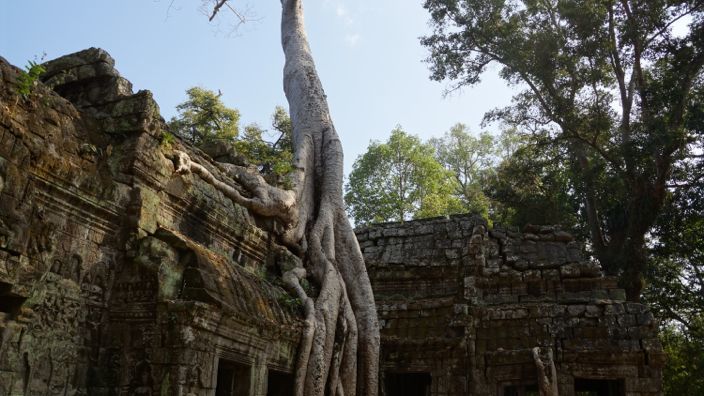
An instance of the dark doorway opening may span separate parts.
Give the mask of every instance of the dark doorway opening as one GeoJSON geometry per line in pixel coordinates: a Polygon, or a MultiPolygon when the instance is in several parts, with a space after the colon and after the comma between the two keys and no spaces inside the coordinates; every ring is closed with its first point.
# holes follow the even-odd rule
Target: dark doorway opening
{"type": "Polygon", "coordinates": [[[575,378],[575,396],[624,396],[625,394],[624,380],[620,379],[612,380],[575,378]]]}
{"type": "Polygon", "coordinates": [[[501,396],[539,396],[539,393],[537,384],[512,384],[510,385],[504,385],[501,396]]]}
{"type": "Polygon", "coordinates": [[[292,374],[268,369],[267,388],[267,396],[294,396],[294,377],[292,374]]]}
{"type": "Polygon", "coordinates": [[[425,372],[405,373],[391,373],[387,372],[385,375],[385,384],[386,396],[430,396],[431,385],[432,379],[430,373],[425,372]]]}
{"type": "Polygon", "coordinates": [[[251,368],[246,365],[223,359],[220,359],[218,363],[218,368],[216,389],[215,396],[246,396],[249,394],[250,384],[250,377],[251,368]]]}

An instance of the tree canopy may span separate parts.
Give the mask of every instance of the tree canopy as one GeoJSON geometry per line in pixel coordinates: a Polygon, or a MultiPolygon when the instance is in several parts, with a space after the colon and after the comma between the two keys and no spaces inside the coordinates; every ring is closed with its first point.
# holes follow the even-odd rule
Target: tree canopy
{"type": "Polygon", "coordinates": [[[458,123],[441,137],[424,142],[397,127],[385,143],[371,142],[366,152],[355,161],[346,189],[348,211],[358,224],[407,220],[459,213],[471,213],[479,215],[490,221],[497,221],[511,225],[540,224],[562,224],[573,229],[576,213],[566,192],[556,192],[565,186],[564,171],[557,177],[560,165],[550,166],[554,153],[536,149],[530,145],[526,136],[517,133],[515,129],[506,129],[498,137],[484,131],[475,137],[464,124],[458,123]],[[545,211],[545,198],[554,206],[545,211]]]}
{"type": "Polygon", "coordinates": [[[495,221],[503,224],[521,227],[527,224],[556,224],[584,238],[583,221],[579,214],[579,203],[571,184],[570,169],[566,161],[568,153],[556,146],[535,144],[529,135],[519,135],[512,132],[501,136],[505,143],[499,146],[514,145],[513,149],[507,149],[501,161],[485,180],[483,189],[490,202],[492,212],[490,217],[495,221]]]}
{"type": "Polygon", "coordinates": [[[172,131],[193,145],[199,146],[206,142],[214,140],[221,140],[232,141],[239,135],[239,128],[240,114],[238,110],[225,106],[221,100],[221,93],[199,87],[192,87],[187,90],[187,100],[176,106],[179,115],[170,119],[169,126],[172,131]]]}
{"type": "Polygon", "coordinates": [[[509,83],[526,88],[514,97],[512,106],[487,114],[487,120],[498,120],[532,133],[542,144],[553,145],[566,154],[569,180],[588,228],[593,252],[608,273],[618,274],[630,300],[638,300],[643,289],[647,260],[646,235],[651,231],[667,200],[674,164],[680,159],[692,154],[690,142],[701,132],[689,128],[689,121],[701,106],[702,68],[704,64],[704,9],[698,1],[614,1],[580,0],[545,1],[427,0],[424,7],[430,11],[434,31],[421,41],[430,51],[432,78],[438,80],[450,79],[458,87],[476,84],[490,63],[501,64],[501,76],[509,83]],[[684,34],[676,35],[673,26],[689,19],[689,27],[684,34]]]}
{"type": "Polygon", "coordinates": [[[358,225],[373,222],[403,221],[415,218],[431,217],[445,214],[461,212],[461,205],[458,199],[452,195],[454,187],[452,174],[441,166],[435,159],[433,146],[420,141],[418,137],[408,134],[399,126],[393,130],[387,142],[372,142],[365,153],[355,160],[346,189],[345,199],[348,206],[348,212],[358,225]]]}
{"type": "Polygon", "coordinates": [[[280,106],[275,107],[271,122],[273,134],[254,123],[245,126],[240,135],[240,110],[229,107],[222,102],[221,93],[199,87],[192,87],[186,91],[188,99],[177,106],[178,116],[172,118],[168,124],[171,131],[195,146],[204,149],[216,143],[222,146],[230,146],[235,149],[237,154],[249,164],[257,167],[268,182],[278,185],[286,185],[285,177],[292,171],[293,154],[292,129],[291,120],[286,110],[280,106]]]}
{"type": "Polygon", "coordinates": [[[236,150],[246,158],[249,163],[257,166],[262,174],[273,184],[285,184],[282,179],[292,171],[293,155],[292,126],[290,117],[283,107],[277,106],[272,116],[272,127],[274,132],[270,139],[263,139],[267,131],[256,124],[252,124],[245,126],[242,136],[233,142],[236,150]]]}
{"type": "Polygon", "coordinates": [[[494,136],[487,132],[482,132],[477,138],[470,133],[466,125],[459,123],[454,126],[441,138],[431,139],[429,143],[434,147],[436,159],[454,176],[454,195],[460,200],[463,211],[479,214],[486,218],[489,217],[490,204],[489,199],[483,192],[483,183],[493,171],[496,160],[497,148],[494,136]]]}

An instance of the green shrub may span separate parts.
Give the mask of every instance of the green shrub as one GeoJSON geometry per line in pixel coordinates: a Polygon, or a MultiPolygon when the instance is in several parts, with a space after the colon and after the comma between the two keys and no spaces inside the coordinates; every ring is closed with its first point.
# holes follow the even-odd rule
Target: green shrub
{"type": "Polygon", "coordinates": [[[25,99],[29,97],[41,75],[46,72],[46,69],[39,63],[35,61],[28,61],[28,63],[25,67],[26,71],[21,71],[17,79],[17,89],[19,94],[25,99]]]}

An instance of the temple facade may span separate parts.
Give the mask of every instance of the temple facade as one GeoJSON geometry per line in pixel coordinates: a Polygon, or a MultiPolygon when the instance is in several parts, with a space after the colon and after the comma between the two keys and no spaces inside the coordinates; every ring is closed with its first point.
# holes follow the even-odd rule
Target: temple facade
{"type": "MultiPolygon", "coordinates": [[[[167,154],[174,143],[221,179],[227,179],[213,158],[227,162],[228,152],[208,153],[165,138],[166,126],[149,91],[132,92],[131,84],[114,69],[114,60],[104,51],[92,48],[48,62],[41,82],[27,98],[16,93],[18,69],[0,58],[0,395],[218,395],[292,395],[293,367],[303,326],[302,305],[282,288],[281,267],[292,255],[276,241],[274,221],[256,217],[195,176],[177,175],[167,154]]],[[[660,395],[663,352],[657,340],[655,319],[645,306],[628,302],[613,278],[603,276],[598,265],[584,258],[581,247],[570,235],[553,227],[530,227],[522,233],[487,226],[484,221],[471,215],[365,227],[357,232],[373,284],[382,328],[381,391],[383,395],[537,395],[536,359],[556,369],[560,395],[660,395]]]]}

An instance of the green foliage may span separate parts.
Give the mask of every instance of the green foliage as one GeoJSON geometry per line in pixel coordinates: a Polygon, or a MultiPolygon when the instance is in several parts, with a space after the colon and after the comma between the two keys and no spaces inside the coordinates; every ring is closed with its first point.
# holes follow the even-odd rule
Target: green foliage
{"type": "Polygon", "coordinates": [[[436,158],[455,178],[455,190],[454,194],[461,202],[466,212],[481,214],[485,219],[489,217],[491,203],[488,197],[484,194],[483,187],[484,182],[492,174],[497,152],[496,142],[493,136],[487,132],[483,132],[477,137],[471,136],[465,124],[457,124],[441,138],[431,139],[429,143],[434,146],[436,158]]]}
{"type": "Polygon", "coordinates": [[[485,181],[483,189],[492,202],[492,218],[495,222],[521,227],[527,224],[559,224],[577,234],[585,235],[580,231],[583,226],[579,213],[579,203],[571,187],[569,169],[565,164],[566,153],[551,145],[542,145],[534,141],[528,136],[515,134],[515,130],[503,133],[499,145],[506,156],[485,181]],[[507,145],[512,145],[513,149],[507,149],[507,145]]]}
{"type": "Polygon", "coordinates": [[[221,100],[221,94],[213,91],[198,87],[193,87],[187,90],[188,99],[177,106],[178,116],[172,118],[169,124],[170,130],[192,144],[199,146],[211,140],[218,140],[233,141],[239,135],[239,124],[240,114],[238,110],[225,106],[221,100]]]}
{"type": "MultiPolygon", "coordinates": [[[[269,183],[288,188],[288,181],[285,177],[292,171],[293,153],[291,121],[287,112],[283,107],[277,106],[272,116],[273,142],[263,136],[269,132],[255,124],[246,125],[241,136],[239,126],[240,114],[238,110],[226,106],[221,100],[221,94],[202,88],[194,87],[187,90],[188,99],[176,107],[179,112],[178,117],[173,117],[169,123],[170,130],[192,144],[203,147],[217,139],[231,145],[250,164],[257,166],[269,183]]],[[[162,144],[168,146],[173,142],[173,136],[166,132],[162,137],[162,144]]]]}
{"type": "Polygon", "coordinates": [[[563,164],[555,161],[557,154],[529,144],[529,138],[513,129],[507,129],[497,138],[485,131],[475,138],[464,124],[457,124],[441,138],[433,138],[426,144],[397,128],[387,143],[373,142],[364,155],[355,162],[347,188],[346,199],[349,205],[349,211],[359,224],[436,216],[457,213],[475,213],[492,221],[521,226],[528,224],[561,224],[573,229],[578,221],[575,200],[569,194],[570,189],[563,164]],[[423,171],[419,164],[427,164],[429,170],[423,171]],[[423,196],[428,190],[437,192],[423,196]],[[423,187],[423,183],[429,183],[430,187],[423,187]],[[438,169],[438,163],[445,171],[438,169]]]}
{"type": "Polygon", "coordinates": [[[476,84],[490,63],[501,65],[500,74],[508,83],[526,88],[514,97],[513,106],[488,113],[487,121],[500,121],[531,133],[545,149],[563,152],[562,175],[568,179],[569,190],[562,190],[576,199],[590,235],[593,252],[607,272],[619,275],[630,300],[638,299],[642,290],[647,255],[646,240],[665,204],[674,163],[690,151],[688,144],[701,131],[688,128],[688,122],[704,105],[700,93],[704,63],[704,9],[687,0],[637,2],[633,1],[609,2],[590,0],[571,0],[555,2],[474,0],[426,0],[424,6],[430,12],[434,31],[421,41],[430,51],[432,78],[437,80],[450,79],[458,86],[476,84]],[[690,28],[678,37],[673,33],[672,24],[686,16],[690,18],[690,28]]]}
{"type": "Polygon", "coordinates": [[[28,61],[28,63],[25,67],[26,71],[21,71],[17,79],[17,91],[24,99],[28,98],[42,74],[46,72],[46,69],[42,65],[35,61],[28,61]]]}
{"type": "MultiPolygon", "coordinates": [[[[665,395],[704,394],[704,237],[704,165],[700,157],[694,156],[683,157],[676,165],[672,183],[679,186],[672,194],[652,233],[649,265],[646,278],[648,282],[645,292],[645,299],[658,317],[665,324],[661,330],[661,337],[668,359],[664,372],[665,395]]],[[[692,142],[694,152],[701,152],[704,141],[692,142]]],[[[698,129],[704,124],[701,118],[692,120],[692,129],[698,129]]]]}
{"type": "Polygon", "coordinates": [[[277,300],[280,305],[292,311],[302,311],[303,307],[303,302],[299,298],[291,296],[292,295],[282,293],[278,296],[277,300]]]}
{"type": "Polygon", "coordinates": [[[434,150],[432,146],[422,143],[416,136],[410,135],[398,127],[393,130],[387,143],[371,142],[367,151],[355,161],[346,189],[345,199],[348,206],[348,211],[357,224],[376,222],[399,221],[461,212],[462,208],[458,199],[452,195],[455,188],[452,174],[441,166],[434,157],[434,150]]]}
{"type": "Polygon", "coordinates": [[[175,140],[175,136],[171,133],[167,131],[164,131],[161,136],[160,144],[162,148],[170,149],[175,140]]]}
{"type": "Polygon", "coordinates": [[[260,171],[270,183],[288,187],[288,182],[285,178],[293,169],[292,125],[288,114],[283,107],[277,106],[272,117],[272,126],[275,132],[273,143],[264,140],[263,136],[267,131],[256,124],[246,126],[242,137],[234,143],[237,151],[245,157],[249,163],[258,166],[260,171]]]}
{"type": "Polygon", "coordinates": [[[704,180],[701,180],[701,170],[696,167],[690,170],[700,180],[680,189],[672,195],[653,231],[650,253],[650,260],[647,274],[648,284],[645,296],[660,318],[676,322],[686,331],[704,315],[704,180]]]}
{"type": "Polygon", "coordinates": [[[667,359],[663,372],[664,382],[664,395],[669,396],[692,395],[704,395],[704,317],[700,316],[697,323],[697,332],[683,331],[680,327],[670,324],[663,327],[660,332],[660,337],[667,359]]]}

